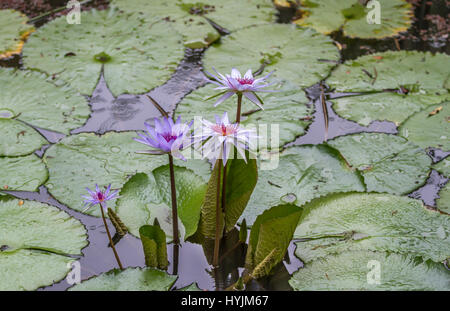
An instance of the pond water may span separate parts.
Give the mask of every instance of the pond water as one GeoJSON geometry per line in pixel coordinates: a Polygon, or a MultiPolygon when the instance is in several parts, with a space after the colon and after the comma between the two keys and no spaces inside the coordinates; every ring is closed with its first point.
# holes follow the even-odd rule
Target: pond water
{"type": "MultiPolygon", "coordinates": [[[[72,131],[72,134],[84,132],[104,133],[109,131],[143,130],[145,121],[161,115],[158,110],[145,95],[150,95],[167,111],[172,112],[183,97],[192,91],[204,85],[201,60],[204,51],[187,49],[183,60],[175,73],[168,82],[146,94],[113,96],[102,77],[89,101],[92,113],[88,121],[81,127],[72,131]]],[[[226,254],[220,269],[214,269],[208,263],[201,245],[184,241],[179,249],[178,272],[179,277],[175,284],[176,289],[196,282],[201,289],[208,290],[223,289],[236,281],[243,268],[245,257],[245,249],[242,245],[236,246],[237,237],[234,231],[226,242],[222,254],[226,254]]],[[[316,84],[307,89],[309,104],[315,106],[314,120],[308,129],[307,133],[288,145],[318,144],[335,137],[351,133],[368,132],[397,133],[397,127],[391,122],[373,122],[366,128],[354,122],[343,119],[334,112],[328,99],[335,98],[343,95],[328,89],[325,84],[323,94],[320,85],[316,84]],[[323,105],[322,94],[327,99],[323,105]]],[[[82,280],[116,268],[116,262],[112,252],[108,245],[108,239],[101,219],[83,214],[66,207],[49,195],[45,186],[41,186],[38,192],[27,192],[9,191],[8,193],[19,198],[44,202],[59,208],[82,222],[88,231],[89,243],[80,259],[82,280]]],[[[342,61],[377,51],[408,49],[436,51],[448,53],[448,43],[440,46],[422,40],[416,36],[425,26],[423,6],[417,6],[415,13],[417,20],[408,33],[400,39],[372,40],[361,40],[344,38],[341,33],[333,34],[333,39],[339,42],[343,47],[341,51],[342,61]]],[[[250,284],[249,289],[256,290],[290,290],[288,283],[289,276],[303,264],[294,254],[295,246],[293,241],[283,262],[276,267],[273,276],[250,284]]],[[[124,266],[145,266],[144,256],[140,240],[128,233],[116,245],[124,266]]],[[[433,169],[425,185],[413,192],[408,196],[423,200],[426,205],[435,206],[435,200],[440,189],[448,180],[433,169]]],[[[57,143],[65,135],[45,130],[37,129],[51,143],[57,143]]],[[[449,154],[437,149],[429,149],[428,153],[435,163],[449,154]]],[[[64,290],[71,285],[63,280],[40,290],[64,290]]],[[[287,22],[293,17],[293,11],[289,9],[280,10],[279,22],[287,22]]],[[[20,56],[7,61],[2,61],[0,65],[10,67],[21,67],[21,60],[20,56]]],[[[168,270],[171,274],[174,270],[173,253],[173,245],[169,244],[168,251],[170,265],[168,270]]],[[[41,157],[49,145],[35,152],[41,157]]]]}

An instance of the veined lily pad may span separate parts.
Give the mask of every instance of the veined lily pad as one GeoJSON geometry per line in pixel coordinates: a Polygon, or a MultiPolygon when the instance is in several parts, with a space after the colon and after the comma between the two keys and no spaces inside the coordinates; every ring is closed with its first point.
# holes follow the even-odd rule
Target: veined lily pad
{"type": "MultiPolygon", "coordinates": [[[[90,133],[84,133],[67,137],[51,147],[45,152],[44,159],[47,164],[50,176],[46,185],[52,195],[61,202],[78,211],[83,210],[83,200],[81,195],[86,194],[85,187],[93,188],[95,184],[104,185],[112,184],[112,188],[121,188],[129,178],[139,172],[145,172],[150,173],[153,169],[168,163],[168,157],[164,155],[155,155],[139,154],[135,152],[148,149],[146,146],[133,140],[137,136],[136,132],[128,132],[116,133],[112,132],[100,136],[90,133]]],[[[207,180],[210,168],[207,162],[195,159],[184,162],[175,158],[175,165],[191,168],[200,176],[207,180]]],[[[100,216],[99,208],[93,208],[86,212],[91,215],[100,216]]],[[[108,201],[108,207],[114,209],[115,201],[108,201]]]]}
{"type": "Polygon", "coordinates": [[[450,214],[450,182],[447,182],[447,183],[444,188],[441,189],[439,193],[439,197],[436,202],[438,209],[445,212],[450,214]]]}
{"type": "Polygon", "coordinates": [[[367,191],[385,192],[396,194],[406,194],[416,189],[425,183],[431,166],[431,160],[423,150],[403,138],[389,134],[377,133],[363,133],[344,136],[339,137],[328,142],[329,145],[337,149],[349,165],[361,174],[367,187],[367,191]]]}
{"type": "Polygon", "coordinates": [[[437,171],[445,176],[445,177],[450,178],[450,159],[446,158],[437,163],[433,165],[433,168],[437,170],[437,171]]]}
{"type": "Polygon", "coordinates": [[[68,135],[71,130],[83,125],[89,116],[90,112],[86,99],[75,91],[69,88],[67,85],[57,86],[60,82],[46,77],[45,75],[35,72],[0,68],[0,118],[14,118],[40,128],[60,132],[68,135]]]}
{"type": "Polygon", "coordinates": [[[150,268],[129,268],[122,270],[114,269],[98,276],[93,277],[78,284],[70,288],[69,291],[168,291],[172,286],[176,280],[177,276],[169,275],[162,271],[150,268]]]}
{"type": "Polygon", "coordinates": [[[0,10],[0,29],[2,30],[0,34],[0,58],[7,58],[15,54],[19,54],[21,52],[24,41],[30,33],[34,31],[34,27],[27,24],[28,18],[24,15],[19,12],[12,10],[0,10]]]}
{"type": "MultiPolygon", "coordinates": [[[[147,174],[140,173],[133,176],[124,186],[121,191],[116,207],[117,213],[132,234],[139,236],[139,228],[144,225],[153,224],[155,217],[170,241],[173,237],[170,182],[169,171],[169,167],[166,165],[158,168],[147,174]]],[[[186,238],[192,235],[197,231],[197,227],[200,217],[200,210],[206,190],[206,182],[192,171],[182,167],[176,167],[175,174],[177,193],[177,199],[179,222],[180,236],[186,238]]]]}
{"type": "Polygon", "coordinates": [[[296,255],[304,261],[309,262],[315,259],[338,253],[359,250],[382,251],[416,255],[438,262],[450,258],[450,217],[425,208],[422,202],[414,199],[386,194],[350,193],[352,194],[334,194],[323,198],[319,198],[304,206],[304,210],[294,235],[298,239],[313,239],[305,242],[297,242],[296,255]]]}
{"type": "Polygon", "coordinates": [[[407,139],[423,148],[432,147],[439,148],[445,151],[450,151],[450,107],[449,103],[444,103],[442,104],[428,107],[422,111],[415,114],[400,126],[399,130],[399,134],[407,139]]]}
{"type": "Polygon", "coordinates": [[[386,120],[394,122],[398,125],[413,114],[432,104],[436,104],[446,100],[450,99],[449,88],[450,71],[447,66],[442,66],[449,63],[450,57],[444,54],[433,54],[413,51],[407,51],[391,52],[386,52],[363,56],[354,60],[350,60],[339,66],[332,73],[327,83],[338,92],[376,92],[372,94],[365,94],[358,96],[343,97],[333,100],[333,107],[336,112],[343,117],[357,122],[365,126],[375,120],[386,120]],[[377,93],[384,91],[390,92],[377,93]]]}
{"type": "Polygon", "coordinates": [[[113,0],[112,4],[127,12],[141,12],[145,18],[151,21],[156,21],[162,19],[170,22],[176,30],[184,36],[186,46],[194,48],[202,48],[207,46],[218,39],[221,35],[209,24],[208,19],[230,31],[258,24],[274,21],[275,10],[270,0],[230,0],[226,1],[216,0],[201,1],[191,0],[174,0],[170,1],[158,0],[150,2],[146,0],[113,0]]]}
{"type": "Polygon", "coordinates": [[[45,165],[40,158],[33,154],[27,156],[13,157],[0,157],[0,166],[1,170],[0,179],[0,190],[11,190],[34,191],[43,183],[48,179],[48,172],[45,165]]]}
{"type": "Polygon", "coordinates": [[[290,147],[280,154],[278,161],[276,155],[266,160],[262,160],[258,166],[259,170],[258,182],[247,206],[240,220],[245,218],[248,224],[252,225],[258,215],[270,207],[285,204],[293,204],[300,206],[314,198],[337,192],[360,191],[365,191],[365,188],[359,176],[348,168],[335,150],[327,146],[321,145],[317,146],[312,146],[290,147]]]}
{"type": "Polygon", "coordinates": [[[298,270],[289,281],[294,290],[401,290],[420,290],[425,291],[429,290],[444,291],[450,290],[450,272],[441,264],[430,262],[424,262],[414,256],[391,253],[363,251],[345,252],[314,261],[303,268],[298,270]]]}
{"type": "Polygon", "coordinates": [[[325,78],[340,58],[338,50],[330,38],[310,29],[302,29],[292,25],[278,24],[270,24],[251,27],[235,32],[224,38],[218,43],[214,44],[206,51],[203,63],[206,70],[211,71],[214,66],[219,72],[229,74],[232,66],[237,68],[241,72],[245,72],[249,69],[256,71],[265,62],[265,72],[274,71],[271,80],[289,81],[289,90],[307,87],[325,78]]]}
{"type": "Polygon", "coordinates": [[[382,38],[392,36],[408,29],[412,22],[413,13],[410,4],[403,0],[382,0],[374,1],[380,5],[370,6],[364,6],[357,0],[301,0],[302,18],[294,22],[300,25],[311,27],[323,33],[328,34],[342,28],[344,34],[349,37],[370,38],[382,38]],[[379,23],[369,23],[375,16],[377,8],[379,8],[379,23]]]}
{"type": "Polygon", "coordinates": [[[100,73],[103,67],[106,83],[114,95],[125,93],[143,93],[165,82],[175,70],[179,61],[183,58],[184,51],[180,36],[166,22],[148,23],[140,14],[121,13],[116,10],[98,11],[94,10],[81,13],[82,26],[67,23],[65,15],[46,24],[30,37],[24,50],[24,63],[27,67],[43,71],[70,83],[82,93],[91,95],[100,77],[100,73]]]}
{"type": "Polygon", "coordinates": [[[43,146],[47,141],[35,130],[31,127],[19,121],[12,119],[2,119],[0,116],[0,130],[2,134],[2,139],[0,142],[0,156],[20,156],[29,154],[43,146]]]}
{"type": "Polygon", "coordinates": [[[0,200],[0,258],[0,290],[33,290],[39,287],[51,284],[62,279],[71,270],[68,264],[75,260],[67,255],[81,255],[81,249],[87,245],[86,232],[81,223],[59,209],[40,203],[28,201],[21,201],[7,197],[0,200]]]}

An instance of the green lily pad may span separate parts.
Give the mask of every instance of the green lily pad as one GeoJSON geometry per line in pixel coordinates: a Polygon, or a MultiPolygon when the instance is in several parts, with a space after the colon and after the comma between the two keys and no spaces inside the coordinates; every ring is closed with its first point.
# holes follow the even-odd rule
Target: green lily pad
{"type": "Polygon", "coordinates": [[[438,104],[450,98],[448,81],[450,77],[450,69],[442,64],[449,64],[450,58],[447,54],[433,54],[413,51],[406,51],[392,52],[386,52],[363,56],[354,60],[350,60],[339,66],[332,73],[327,83],[338,92],[376,92],[357,96],[343,97],[333,100],[333,109],[341,116],[366,126],[375,120],[386,120],[394,122],[398,125],[413,114],[432,104],[438,104]]]}
{"type": "Polygon", "coordinates": [[[12,119],[2,119],[0,116],[0,130],[2,134],[2,139],[0,142],[0,156],[18,156],[27,155],[42,147],[42,146],[48,142],[35,130],[31,127],[19,121],[12,119]]]}
{"type": "Polygon", "coordinates": [[[300,206],[314,198],[337,192],[360,191],[365,191],[365,187],[358,175],[350,170],[342,159],[334,149],[324,145],[316,146],[304,146],[287,148],[284,152],[279,155],[278,161],[276,155],[272,158],[260,160],[259,168],[258,181],[247,207],[244,211],[241,220],[245,218],[249,225],[253,224],[257,216],[270,207],[285,204],[293,204],[300,206]]]}
{"type": "Polygon", "coordinates": [[[178,289],[178,291],[200,291],[202,290],[198,287],[197,283],[193,283],[189,285],[182,288],[178,289]]]}
{"type": "MultiPolygon", "coordinates": [[[[267,138],[267,146],[259,146],[263,149],[277,149],[288,143],[293,141],[299,136],[305,134],[307,128],[312,122],[312,115],[314,111],[314,107],[308,105],[308,100],[302,90],[294,89],[293,85],[289,88],[287,81],[280,86],[283,91],[274,93],[270,93],[260,94],[260,98],[264,101],[264,110],[257,110],[255,105],[244,97],[241,110],[244,115],[241,119],[241,123],[246,126],[251,126],[260,131],[259,135],[267,138]]],[[[178,105],[176,109],[176,114],[188,119],[194,119],[197,115],[209,120],[214,120],[214,115],[222,115],[227,110],[230,121],[234,121],[236,117],[237,96],[232,97],[218,106],[214,107],[215,100],[210,100],[206,101],[205,99],[216,93],[212,84],[201,88],[186,96],[178,105]]]]}
{"type": "Polygon", "coordinates": [[[46,167],[42,160],[34,154],[18,157],[0,157],[0,166],[2,170],[0,177],[0,190],[11,190],[30,191],[34,191],[48,179],[48,172],[46,167]]]}
{"type": "Polygon", "coordinates": [[[197,1],[195,0],[178,0],[172,1],[158,0],[150,2],[143,0],[113,0],[112,4],[127,12],[140,12],[150,21],[155,21],[163,19],[170,22],[173,27],[184,36],[186,46],[193,48],[202,48],[207,46],[220,38],[219,34],[210,24],[207,19],[211,20],[215,23],[231,31],[257,24],[266,23],[274,21],[276,12],[270,0],[249,0],[245,1],[237,0],[230,0],[225,2],[220,0],[197,1]]]}
{"type": "Polygon", "coordinates": [[[403,138],[394,135],[379,133],[361,133],[338,137],[328,142],[329,145],[338,150],[349,165],[360,173],[367,187],[367,191],[384,192],[396,194],[406,194],[416,189],[425,183],[431,166],[431,161],[426,152],[403,138]]]}
{"type": "Polygon", "coordinates": [[[446,158],[437,163],[433,165],[433,168],[443,175],[448,178],[450,178],[450,159],[448,159],[446,158]]]}
{"type": "Polygon", "coordinates": [[[445,151],[450,151],[450,106],[447,102],[442,104],[428,107],[422,111],[417,113],[411,117],[399,127],[399,134],[414,143],[423,148],[433,147],[441,149],[445,151]]]}
{"type": "MultiPolygon", "coordinates": [[[[136,132],[123,132],[119,133],[111,132],[100,136],[90,133],[83,133],[65,138],[48,149],[44,156],[50,175],[46,185],[52,195],[61,202],[74,209],[79,211],[83,210],[83,200],[81,196],[87,194],[85,187],[92,189],[97,184],[101,186],[111,184],[113,189],[121,188],[130,177],[140,172],[150,173],[156,168],[168,163],[168,157],[164,155],[155,155],[139,154],[135,152],[148,149],[146,146],[133,140],[137,136],[136,132]]],[[[209,177],[210,169],[208,163],[200,160],[192,159],[185,162],[175,158],[175,165],[190,168],[205,180],[209,177]]],[[[92,208],[85,213],[96,216],[100,216],[99,208],[92,208]]],[[[115,200],[108,201],[108,207],[114,209],[115,200]]]]}
{"type": "Polygon", "coordinates": [[[162,271],[150,268],[129,268],[122,270],[114,269],[98,276],[93,277],[78,284],[70,288],[69,291],[168,291],[172,286],[176,280],[177,276],[169,275],[162,271]]]}
{"type": "Polygon", "coordinates": [[[40,73],[29,71],[16,70],[0,68],[0,118],[14,118],[37,127],[62,133],[69,134],[70,130],[80,127],[86,122],[90,114],[90,110],[85,98],[67,86],[68,85],[56,86],[61,84],[60,81],[53,80],[40,73]]]}
{"type": "Polygon", "coordinates": [[[34,27],[27,24],[28,18],[24,15],[17,11],[13,10],[0,10],[0,29],[2,30],[0,34],[0,59],[10,57],[11,55],[18,54],[21,52],[24,41],[30,33],[34,31],[34,27]]]}
{"type": "Polygon", "coordinates": [[[412,22],[413,13],[410,4],[403,0],[378,0],[380,11],[380,23],[369,23],[368,18],[372,19],[374,7],[368,7],[364,6],[357,0],[301,0],[302,5],[301,10],[304,17],[294,22],[300,25],[314,28],[318,31],[327,34],[342,28],[344,34],[349,37],[368,38],[381,38],[393,36],[408,29],[412,22]]]}
{"type": "Polygon", "coordinates": [[[86,231],[80,222],[59,209],[38,202],[24,201],[8,197],[0,200],[0,247],[0,290],[33,290],[39,287],[49,285],[64,278],[70,270],[69,264],[75,260],[67,255],[81,255],[81,249],[87,245],[87,236],[86,231]]]}
{"type": "Polygon", "coordinates": [[[249,69],[256,71],[262,64],[266,62],[265,72],[275,71],[269,80],[289,81],[288,88],[290,90],[308,87],[325,78],[340,58],[338,50],[331,39],[311,29],[304,29],[284,24],[271,24],[251,27],[233,33],[214,44],[205,52],[203,66],[208,72],[213,67],[223,74],[231,73],[231,67],[235,67],[241,72],[245,72],[249,69]]]}
{"type": "Polygon", "coordinates": [[[170,78],[184,54],[184,49],[178,33],[165,22],[151,23],[146,22],[143,16],[138,14],[123,13],[113,9],[104,11],[93,10],[81,13],[82,26],[67,23],[65,15],[46,24],[30,37],[24,49],[24,62],[25,66],[45,72],[70,83],[82,93],[91,95],[99,79],[102,67],[107,85],[114,95],[125,93],[142,93],[162,84],[170,78]]]}
{"type": "Polygon", "coordinates": [[[382,251],[409,254],[422,257],[426,260],[430,259],[437,262],[442,261],[450,257],[450,218],[435,211],[426,209],[421,201],[405,197],[383,194],[351,193],[349,194],[335,194],[322,198],[317,199],[304,206],[304,211],[294,235],[298,239],[313,239],[305,242],[297,242],[296,255],[306,262],[337,253],[359,250],[382,251]]]}
{"type": "MultiPolygon", "coordinates": [[[[166,165],[158,168],[147,174],[140,173],[133,176],[123,187],[116,205],[117,213],[132,234],[139,236],[139,228],[144,225],[151,224],[157,219],[162,229],[166,234],[168,240],[172,240],[173,236],[170,181],[169,172],[169,167],[166,165]]],[[[177,193],[177,201],[179,221],[179,226],[180,236],[186,238],[194,234],[197,230],[198,223],[200,218],[200,211],[206,188],[206,183],[202,178],[190,170],[182,167],[176,167],[175,173],[175,177],[177,193]]]]}
{"type": "Polygon", "coordinates": [[[450,184],[448,181],[447,184],[441,189],[439,193],[439,197],[436,202],[438,209],[445,212],[450,214],[450,184]]]}
{"type": "Polygon", "coordinates": [[[414,290],[427,291],[431,290],[442,291],[446,291],[450,290],[450,273],[443,265],[432,262],[424,262],[409,255],[390,254],[381,252],[359,251],[353,252],[345,252],[314,261],[303,268],[298,270],[288,282],[294,290],[382,290],[399,291],[414,290]],[[380,272],[378,281],[376,277],[378,266],[380,272]]]}

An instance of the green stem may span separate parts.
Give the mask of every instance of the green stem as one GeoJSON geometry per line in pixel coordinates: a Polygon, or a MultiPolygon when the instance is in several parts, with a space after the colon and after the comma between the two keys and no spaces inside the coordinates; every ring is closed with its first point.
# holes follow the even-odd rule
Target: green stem
{"type": "Polygon", "coordinates": [[[220,197],[221,176],[221,172],[223,164],[222,163],[222,159],[218,159],[218,166],[217,164],[218,170],[217,190],[216,197],[216,220],[215,241],[214,247],[213,266],[217,267],[219,263],[220,237],[221,239],[220,224],[221,214],[220,197]]]}
{"type": "Polygon", "coordinates": [[[120,269],[123,270],[123,267],[117,252],[115,248],[115,246],[112,240],[111,236],[106,220],[103,209],[103,207],[102,203],[100,203],[100,207],[103,221],[111,247],[113,251],[115,257],[120,269]]]}
{"type": "Polygon", "coordinates": [[[169,158],[170,175],[171,187],[172,212],[173,234],[173,240],[175,245],[179,245],[179,241],[178,220],[177,206],[176,191],[175,182],[174,171],[173,158],[171,154],[168,154],[169,158]]]}

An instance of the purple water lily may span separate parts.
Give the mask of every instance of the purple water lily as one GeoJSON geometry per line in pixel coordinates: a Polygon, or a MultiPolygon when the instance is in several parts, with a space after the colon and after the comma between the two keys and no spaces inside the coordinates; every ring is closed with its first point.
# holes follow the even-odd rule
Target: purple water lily
{"type": "Polygon", "coordinates": [[[89,196],[85,195],[81,196],[85,199],[84,204],[85,202],[84,207],[88,206],[87,208],[82,211],[84,212],[88,210],[93,206],[99,204],[106,210],[106,205],[103,205],[102,203],[110,200],[118,198],[118,190],[111,191],[111,184],[104,190],[102,191],[96,183],[96,186],[95,191],[91,190],[88,188],[85,189],[89,192],[89,196]]]}
{"type": "Polygon", "coordinates": [[[276,92],[273,90],[265,90],[263,89],[274,84],[275,82],[267,84],[262,83],[272,74],[272,72],[261,78],[255,79],[250,69],[246,72],[244,76],[242,77],[240,72],[235,68],[232,69],[231,74],[225,76],[218,72],[213,68],[217,76],[208,72],[205,72],[214,79],[205,79],[209,82],[218,85],[218,87],[214,89],[223,91],[209,98],[210,99],[222,95],[216,102],[214,106],[218,105],[230,97],[235,94],[243,95],[258,106],[259,108],[264,109],[262,100],[255,92],[276,92]]]}
{"type": "Polygon", "coordinates": [[[154,148],[154,150],[140,151],[138,153],[155,154],[170,154],[185,161],[186,160],[181,153],[182,150],[186,148],[191,144],[189,131],[192,125],[192,120],[189,124],[185,123],[181,123],[181,119],[179,116],[175,124],[172,119],[164,117],[162,121],[155,117],[155,126],[153,127],[146,123],[144,123],[147,129],[146,133],[137,133],[141,138],[133,138],[138,142],[142,143],[154,148]]]}

